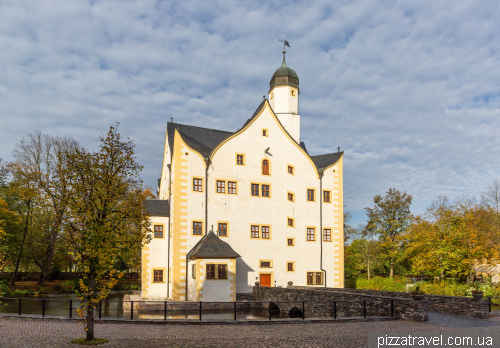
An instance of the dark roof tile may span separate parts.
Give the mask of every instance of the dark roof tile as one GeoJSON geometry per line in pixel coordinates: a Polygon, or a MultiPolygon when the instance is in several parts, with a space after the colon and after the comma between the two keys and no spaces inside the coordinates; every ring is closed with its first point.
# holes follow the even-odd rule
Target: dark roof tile
{"type": "Polygon", "coordinates": [[[151,199],[147,199],[146,202],[146,209],[148,213],[152,216],[169,217],[169,205],[168,200],[151,199]]]}

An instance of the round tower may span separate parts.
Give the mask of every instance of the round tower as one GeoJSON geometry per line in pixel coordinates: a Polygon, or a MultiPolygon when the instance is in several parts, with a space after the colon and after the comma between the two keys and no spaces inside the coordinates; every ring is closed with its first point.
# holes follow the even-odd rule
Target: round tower
{"type": "Polygon", "coordinates": [[[300,126],[299,103],[299,79],[297,73],[292,69],[287,66],[285,59],[285,51],[283,51],[283,60],[282,64],[273,75],[270,82],[269,101],[274,112],[284,127],[292,137],[300,144],[300,126]]]}

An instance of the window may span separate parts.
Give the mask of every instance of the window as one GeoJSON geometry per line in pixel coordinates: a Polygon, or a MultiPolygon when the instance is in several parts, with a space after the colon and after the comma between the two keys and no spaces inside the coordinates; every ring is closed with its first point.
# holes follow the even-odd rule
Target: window
{"type": "Polygon", "coordinates": [[[259,184],[251,184],[251,195],[254,196],[259,196],[259,184]]]}
{"type": "Polygon", "coordinates": [[[262,136],[263,136],[267,137],[268,135],[268,130],[266,129],[262,129],[262,136]]]}
{"type": "Polygon", "coordinates": [[[193,191],[203,192],[202,191],[202,179],[197,178],[193,178],[193,191]]]}
{"type": "Polygon", "coordinates": [[[236,161],[237,165],[244,165],[244,155],[242,155],[238,154],[236,157],[236,161]]]}
{"type": "Polygon", "coordinates": [[[261,263],[259,264],[261,264],[260,268],[271,268],[271,262],[269,261],[261,261],[261,263]]]}
{"type": "Polygon", "coordinates": [[[262,197],[269,197],[270,195],[270,189],[269,191],[270,185],[264,185],[263,183],[262,188],[262,197]]]}
{"type": "Polygon", "coordinates": [[[225,264],[207,264],[206,267],[206,279],[227,279],[227,265],[225,264]]]}
{"type": "Polygon", "coordinates": [[[154,225],[154,238],[163,238],[163,225],[154,225]]]}
{"type": "Polygon", "coordinates": [[[202,235],[202,222],[193,222],[193,235],[202,235]]]}
{"type": "Polygon", "coordinates": [[[330,203],[331,201],[331,196],[330,191],[325,191],[323,192],[324,196],[323,198],[325,203],[330,203]]]}
{"type": "Polygon", "coordinates": [[[262,226],[262,238],[265,239],[270,239],[270,227],[268,226],[262,226]]]}
{"type": "Polygon", "coordinates": [[[227,279],[227,265],[223,264],[219,264],[218,267],[218,275],[217,279],[227,279]]]}
{"type": "Polygon", "coordinates": [[[288,166],[288,173],[294,175],[294,167],[289,165],[288,166]]]}
{"type": "Polygon", "coordinates": [[[294,219],[292,218],[288,218],[288,226],[290,227],[294,227],[294,219]]]}
{"type": "Polygon", "coordinates": [[[287,241],[287,245],[290,246],[294,246],[294,238],[288,238],[287,241]]]}
{"type": "Polygon", "coordinates": [[[251,227],[251,238],[259,238],[259,226],[253,225],[251,227]]]}
{"type": "Polygon", "coordinates": [[[163,270],[154,270],[154,283],[163,282],[163,270]]]}
{"type": "Polygon", "coordinates": [[[328,241],[326,242],[332,241],[331,236],[331,229],[324,229],[323,232],[323,241],[328,241]]]}
{"type": "Polygon", "coordinates": [[[225,181],[217,180],[217,193],[225,193],[225,181]]]}
{"type": "Polygon", "coordinates": [[[294,202],[294,194],[289,192],[288,193],[288,201],[290,201],[294,202]]]}
{"type": "Polygon", "coordinates": [[[269,173],[269,161],[267,160],[263,160],[262,163],[262,174],[265,175],[269,175],[270,171],[269,173]]]}
{"type": "Polygon", "coordinates": [[[226,237],[227,235],[227,223],[219,223],[218,226],[218,235],[226,237]]]}
{"type": "Polygon", "coordinates": [[[236,194],[237,192],[236,186],[236,182],[234,182],[228,181],[228,193],[231,194],[236,194]]]}
{"type": "Polygon", "coordinates": [[[193,264],[192,267],[192,279],[196,279],[196,264],[193,264]]]}
{"type": "Polygon", "coordinates": [[[270,93],[270,98],[272,101],[273,97],[273,93],[270,93]]]}
{"type": "Polygon", "coordinates": [[[294,263],[292,262],[287,262],[287,271],[289,272],[293,272],[294,270],[294,263]]]}
{"type": "Polygon", "coordinates": [[[307,272],[307,285],[322,285],[323,283],[323,273],[321,272],[307,272]]]}
{"type": "Polygon", "coordinates": [[[216,276],[216,265],[214,264],[207,264],[206,267],[206,279],[217,279],[216,276]]]}
{"type": "Polygon", "coordinates": [[[293,89],[291,89],[291,96],[296,96],[296,91],[293,89]]]}
{"type": "Polygon", "coordinates": [[[307,200],[310,201],[314,201],[314,191],[316,190],[312,189],[307,189],[307,200]]]}
{"type": "Polygon", "coordinates": [[[307,241],[315,241],[315,228],[307,228],[307,241]]]}

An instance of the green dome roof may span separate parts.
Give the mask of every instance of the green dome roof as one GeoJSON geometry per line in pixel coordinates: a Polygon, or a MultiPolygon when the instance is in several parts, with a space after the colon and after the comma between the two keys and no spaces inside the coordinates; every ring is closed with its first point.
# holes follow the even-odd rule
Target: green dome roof
{"type": "Polygon", "coordinates": [[[297,73],[292,69],[287,66],[286,61],[283,61],[282,65],[276,70],[271,79],[270,84],[270,89],[272,89],[276,86],[292,86],[298,88],[299,86],[299,79],[297,73]]]}

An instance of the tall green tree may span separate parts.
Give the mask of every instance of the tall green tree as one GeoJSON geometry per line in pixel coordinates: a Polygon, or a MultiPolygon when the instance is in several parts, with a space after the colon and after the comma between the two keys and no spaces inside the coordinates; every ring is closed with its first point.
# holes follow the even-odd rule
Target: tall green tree
{"type": "Polygon", "coordinates": [[[395,189],[389,189],[385,196],[377,195],[373,198],[374,208],[365,208],[368,219],[366,230],[379,237],[380,247],[384,250],[390,264],[390,276],[394,277],[394,264],[400,257],[402,253],[403,237],[404,233],[406,232],[411,221],[410,205],[413,197],[405,192],[403,193],[395,189]]]}
{"type": "Polygon", "coordinates": [[[92,153],[79,148],[74,152],[66,152],[59,162],[67,165],[59,171],[69,183],[69,188],[65,203],[68,208],[64,221],[64,227],[67,233],[67,243],[84,278],[79,282],[82,289],[80,294],[87,304],[81,314],[86,316],[86,341],[94,341],[94,318],[93,310],[101,299],[106,298],[110,290],[121,274],[113,268],[117,260],[129,260],[144,243],[149,242],[150,221],[145,208],[145,200],[148,196],[144,191],[140,174],[142,166],[135,162],[133,141],[122,138],[115,127],[110,127],[108,133],[100,137],[100,150],[92,153]]]}

